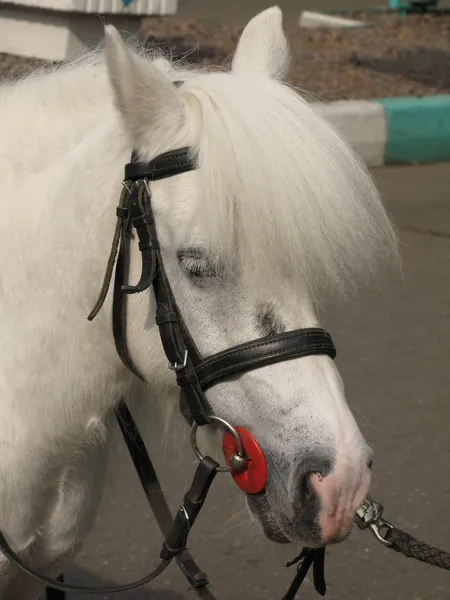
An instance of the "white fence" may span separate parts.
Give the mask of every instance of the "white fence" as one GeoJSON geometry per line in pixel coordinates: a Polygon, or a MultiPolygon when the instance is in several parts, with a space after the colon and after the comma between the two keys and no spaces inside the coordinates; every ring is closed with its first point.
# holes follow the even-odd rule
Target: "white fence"
{"type": "Polygon", "coordinates": [[[88,49],[97,45],[102,38],[105,23],[111,23],[121,30],[133,35],[137,34],[140,28],[141,17],[147,15],[174,15],[178,7],[178,0],[131,0],[128,4],[122,0],[0,0],[0,52],[8,53],[51,60],[63,60],[78,56],[88,49]]]}

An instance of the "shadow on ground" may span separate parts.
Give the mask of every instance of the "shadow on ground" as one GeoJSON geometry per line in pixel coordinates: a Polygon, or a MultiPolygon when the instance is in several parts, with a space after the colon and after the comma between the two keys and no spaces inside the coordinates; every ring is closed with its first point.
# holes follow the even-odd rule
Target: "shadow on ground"
{"type": "MultiPolygon", "coordinates": [[[[112,581],[104,579],[94,574],[87,570],[74,565],[66,575],[66,583],[94,587],[109,587],[119,585],[119,582],[112,581]]],[[[145,588],[142,587],[135,590],[129,591],[124,594],[127,600],[184,600],[185,596],[173,591],[159,588],[149,589],[147,585],[145,588]]],[[[90,595],[72,593],[66,595],[66,600],[86,600],[87,597],[93,600],[116,600],[122,595],[118,594],[105,594],[101,593],[90,595]]],[[[55,600],[63,600],[56,594],[55,600]]],[[[41,600],[46,600],[45,595],[41,600]]]]}

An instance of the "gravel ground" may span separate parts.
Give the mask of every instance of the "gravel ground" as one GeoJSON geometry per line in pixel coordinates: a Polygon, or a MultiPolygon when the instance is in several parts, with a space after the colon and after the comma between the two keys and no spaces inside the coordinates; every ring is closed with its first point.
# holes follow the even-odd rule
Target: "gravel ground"
{"type": "MultiPolygon", "coordinates": [[[[373,23],[373,27],[353,30],[303,30],[295,29],[288,32],[294,59],[292,83],[314,98],[327,101],[352,98],[358,99],[412,95],[431,95],[450,92],[450,15],[433,15],[400,17],[394,14],[372,13],[354,13],[349,16],[373,23]]],[[[226,26],[214,21],[184,20],[176,17],[149,17],[143,20],[143,31],[150,44],[154,43],[189,62],[205,64],[226,65],[235,47],[240,31],[238,27],[226,26]]],[[[39,62],[0,53],[0,75],[19,75],[33,69],[39,62]]]]}

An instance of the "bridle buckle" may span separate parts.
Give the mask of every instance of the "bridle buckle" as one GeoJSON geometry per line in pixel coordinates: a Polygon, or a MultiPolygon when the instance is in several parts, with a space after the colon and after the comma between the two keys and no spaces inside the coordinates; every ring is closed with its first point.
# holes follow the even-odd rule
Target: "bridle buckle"
{"type": "Polygon", "coordinates": [[[188,352],[189,351],[185,350],[183,361],[181,364],[180,364],[176,362],[171,363],[170,361],[168,364],[168,368],[173,371],[177,372],[182,370],[187,367],[188,356],[188,352]]]}

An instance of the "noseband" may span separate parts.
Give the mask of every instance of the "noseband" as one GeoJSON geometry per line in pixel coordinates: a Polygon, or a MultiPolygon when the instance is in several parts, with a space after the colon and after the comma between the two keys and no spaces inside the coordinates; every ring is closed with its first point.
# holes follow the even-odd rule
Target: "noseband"
{"type": "MultiPolygon", "coordinates": [[[[334,360],[336,351],[330,334],[321,328],[298,329],[249,341],[206,357],[202,356],[183,319],[164,268],[152,209],[151,182],[183,174],[197,168],[193,149],[186,147],[159,155],[148,163],[138,162],[135,152],[125,170],[122,194],[116,211],[117,219],[112,246],[100,295],[87,319],[93,320],[105,301],[116,263],[112,311],[113,335],[117,352],[125,366],[143,381],[144,379],[131,358],[127,342],[127,295],[143,292],[152,286],[156,302],[155,320],[158,327],[163,348],[180,390],[180,410],[192,429],[192,445],[200,461],[191,488],[186,494],[180,509],[173,519],[145,446],[130,412],[122,399],[116,410],[118,421],[145,492],[165,539],[160,555],[161,562],[153,572],[137,582],[108,589],[70,585],[44,576],[24,563],[10,547],[0,531],[0,548],[6,556],[25,572],[56,590],[90,594],[126,591],[152,581],[175,559],[199,598],[214,600],[207,577],[198,567],[186,548],[187,538],[216,474],[221,471],[229,471],[238,485],[247,493],[256,494],[264,491],[266,480],[266,466],[264,456],[256,441],[246,429],[234,426],[213,413],[205,392],[213,386],[228,379],[268,365],[311,355],[327,355],[334,360]],[[195,435],[198,427],[214,423],[226,430],[222,444],[227,466],[223,467],[208,456],[204,457],[198,449],[195,435]],[[128,283],[130,248],[133,228],[137,234],[142,262],[140,279],[135,286],[128,283]]],[[[324,549],[304,549],[298,558],[288,564],[298,564],[297,574],[283,600],[293,600],[309,568],[313,564],[315,588],[320,594],[326,593],[323,573],[324,549]]]]}

